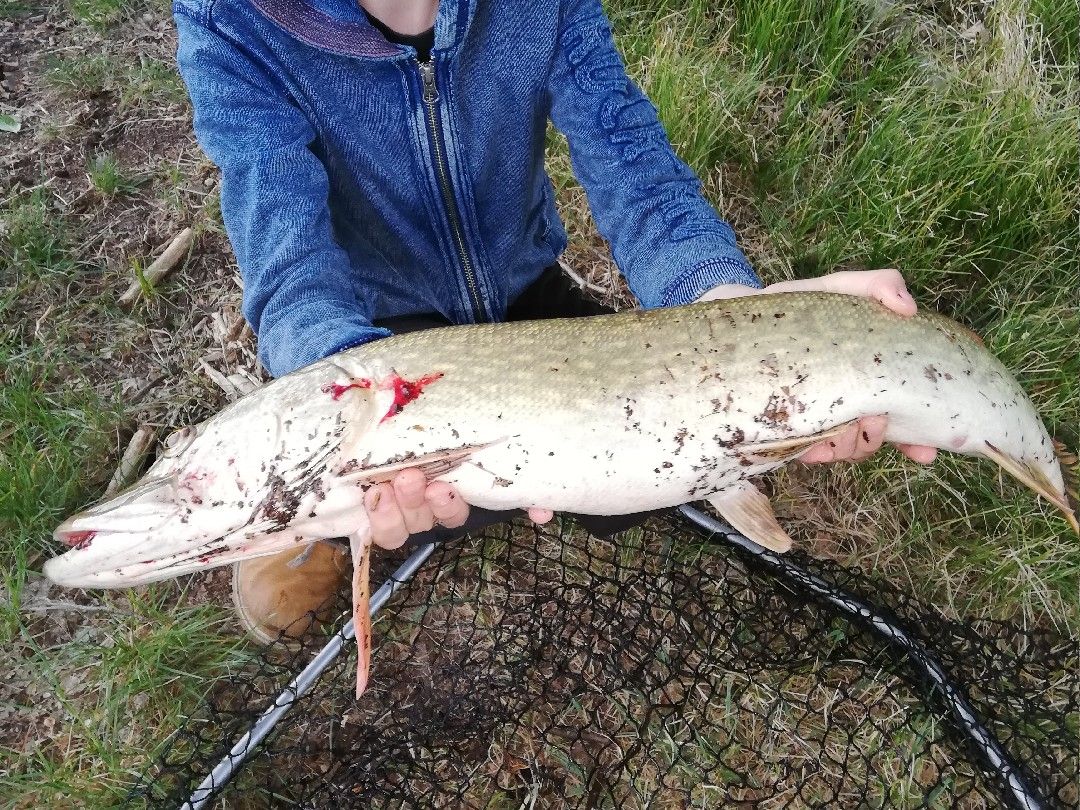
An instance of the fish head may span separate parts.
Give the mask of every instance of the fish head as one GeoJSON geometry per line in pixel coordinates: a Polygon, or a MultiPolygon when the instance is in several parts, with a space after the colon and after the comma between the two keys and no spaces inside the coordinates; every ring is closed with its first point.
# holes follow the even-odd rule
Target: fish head
{"type": "Polygon", "coordinates": [[[262,497],[252,475],[253,453],[241,454],[242,430],[229,437],[217,426],[205,424],[177,429],[164,441],[159,457],[143,477],[129,487],[67,518],[52,535],[71,550],[45,564],[44,573],[53,581],[68,587],[113,587],[134,585],[166,578],[191,570],[192,562],[208,568],[212,558],[237,546],[237,535],[249,522],[256,504],[262,497]]]}
{"type": "Polygon", "coordinates": [[[377,404],[371,392],[337,383],[322,384],[300,373],[299,379],[283,378],[238,401],[208,421],[176,430],[164,441],[159,457],[140,480],[121,492],[68,518],[54,531],[54,538],[71,549],[45,564],[44,573],[54,582],[69,587],[124,587],[160,580],[305,544],[310,541],[349,535],[362,521],[363,490],[355,484],[344,485],[340,475],[342,437],[377,423],[377,404]],[[334,397],[325,392],[328,384],[345,391],[334,397]]]}

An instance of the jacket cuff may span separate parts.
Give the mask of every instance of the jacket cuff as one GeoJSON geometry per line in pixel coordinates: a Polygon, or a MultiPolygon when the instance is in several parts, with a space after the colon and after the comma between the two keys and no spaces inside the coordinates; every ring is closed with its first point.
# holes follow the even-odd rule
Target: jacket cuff
{"type": "Polygon", "coordinates": [[[749,264],[744,260],[728,257],[719,257],[702,262],[676,278],[664,289],[661,300],[661,306],[674,306],[690,303],[712,288],[722,284],[736,284],[760,289],[763,285],[749,264]]]}
{"type": "Polygon", "coordinates": [[[279,377],[343,350],[391,335],[391,331],[366,324],[354,317],[340,317],[325,320],[300,332],[294,329],[274,330],[273,334],[259,338],[260,358],[267,369],[274,377],[279,377]],[[281,331],[288,332],[282,336],[281,331]]]}
{"type": "Polygon", "coordinates": [[[321,356],[328,357],[334,354],[371,342],[391,336],[393,333],[389,330],[377,327],[367,327],[360,330],[360,334],[340,341],[321,356]]]}

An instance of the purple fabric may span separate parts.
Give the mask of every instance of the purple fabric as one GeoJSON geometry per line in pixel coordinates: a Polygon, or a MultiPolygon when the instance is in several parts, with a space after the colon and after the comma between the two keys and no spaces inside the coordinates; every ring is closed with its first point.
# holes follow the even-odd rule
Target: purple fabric
{"type": "Polygon", "coordinates": [[[371,24],[340,21],[302,2],[295,0],[253,0],[253,5],[269,19],[298,39],[310,45],[345,55],[373,58],[394,56],[399,54],[400,48],[388,42],[371,24]]]}

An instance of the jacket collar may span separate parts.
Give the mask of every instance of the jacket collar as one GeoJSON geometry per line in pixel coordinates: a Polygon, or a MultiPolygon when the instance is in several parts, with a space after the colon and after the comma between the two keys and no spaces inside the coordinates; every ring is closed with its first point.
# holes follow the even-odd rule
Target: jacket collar
{"type": "MultiPolygon", "coordinates": [[[[375,59],[390,59],[405,55],[404,48],[388,41],[368,20],[356,0],[251,0],[254,7],[271,22],[298,40],[322,50],[341,55],[375,59]]],[[[474,5],[468,0],[440,0],[435,22],[435,53],[454,51],[465,35],[474,5]]]]}

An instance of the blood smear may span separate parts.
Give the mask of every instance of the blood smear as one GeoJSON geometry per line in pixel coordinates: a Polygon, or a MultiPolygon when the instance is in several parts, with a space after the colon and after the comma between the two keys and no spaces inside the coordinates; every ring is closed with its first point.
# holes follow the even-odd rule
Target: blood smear
{"type": "MultiPolygon", "coordinates": [[[[441,371],[409,381],[396,374],[392,375],[378,384],[379,390],[393,390],[394,400],[389,409],[380,421],[384,421],[400,413],[404,406],[418,398],[426,386],[439,379],[444,375],[441,371]]],[[[349,389],[363,389],[368,390],[373,387],[372,380],[361,378],[345,384],[339,383],[329,383],[320,388],[324,393],[328,393],[335,401],[340,399],[349,389]]]]}
{"type": "Polygon", "coordinates": [[[339,400],[343,394],[347,391],[355,388],[368,389],[372,387],[371,381],[366,379],[359,379],[347,384],[333,383],[329,383],[321,387],[322,392],[330,394],[335,401],[339,400]]]}
{"type": "Polygon", "coordinates": [[[405,405],[419,397],[425,387],[443,376],[441,372],[419,378],[413,381],[408,381],[394,374],[390,379],[388,387],[392,386],[395,398],[392,406],[384,416],[383,421],[401,412],[405,405]]]}

